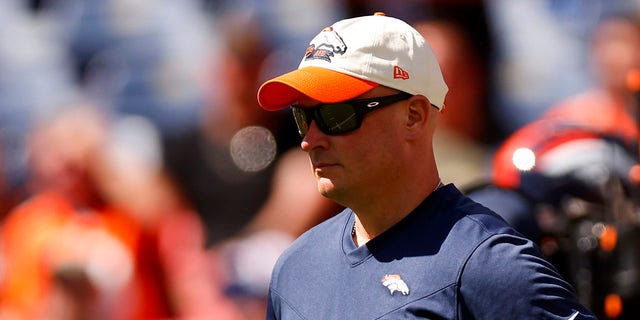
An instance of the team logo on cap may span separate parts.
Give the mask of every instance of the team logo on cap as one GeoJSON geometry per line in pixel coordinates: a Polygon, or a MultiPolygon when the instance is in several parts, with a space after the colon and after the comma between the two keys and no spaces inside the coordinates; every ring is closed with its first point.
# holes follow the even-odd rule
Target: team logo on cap
{"type": "Polygon", "coordinates": [[[310,45],[305,52],[304,59],[305,60],[321,59],[331,63],[331,58],[337,54],[343,55],[347,49],[347,47],[343,40],[332,27],[327,27],[311,41],[310,45]]]}
{"type": "Polygon", "coordinates": [[[409,295],[409,289],[408,285],[404,282],[399,274],[388,274],[383,277],[381,281],[383,286],[387,287],[392,295],[397,291],[404,295],[409,295]]]}

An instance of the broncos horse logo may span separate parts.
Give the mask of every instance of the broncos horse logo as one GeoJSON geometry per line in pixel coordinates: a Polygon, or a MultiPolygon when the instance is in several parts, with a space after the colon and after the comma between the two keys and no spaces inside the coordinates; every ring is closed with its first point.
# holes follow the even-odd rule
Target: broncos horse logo
{"type": "Polygon", "coordinates": [[[327,27],[313,39],[305,52],[304,58],[305,60],[320,59],[330,62],[332,57],[336,54],[342,55],[347,51],[347,47],[344,41],[332,27],[327,27]]]}
{"type": "Polygon", "coordinates": [[[397,291],[404,295],[409,295],[409,287],[402,279],[399,274],[388,274],[383,277],[381,281],[383,286],[387,287],[392,295],[397,291]]]}

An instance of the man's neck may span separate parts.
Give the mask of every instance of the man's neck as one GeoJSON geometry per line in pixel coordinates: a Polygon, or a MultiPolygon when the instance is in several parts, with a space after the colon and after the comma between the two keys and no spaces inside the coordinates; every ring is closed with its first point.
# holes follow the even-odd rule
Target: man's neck
{"type": "Polygon", "coordinates": [[[354,242],[357,246],[361,246],[390,228],[408,215],[430,194],[442,185],[441,179],[436,178],[428,190],[427,194],[421,194],[411,199],[409,192],[394,198],[388,197],[385,199],[391,199],[391,203],[382,200],[370,201],[367,206],[363,206],[359,208],[352,208],[355,213],[355,220],[352,232],[354,242]]]}

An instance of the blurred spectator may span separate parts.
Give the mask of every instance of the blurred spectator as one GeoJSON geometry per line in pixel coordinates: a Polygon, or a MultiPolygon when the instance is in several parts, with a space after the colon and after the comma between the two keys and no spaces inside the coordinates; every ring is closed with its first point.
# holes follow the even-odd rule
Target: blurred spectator
{"type": "Polygon", "coordinates": [[[594,86],[578,94],[559,101],[545,114],[545,118],[552,119],[562,119],[593,127],[603,133],[617,137],[627,143],[630,148],[637,147],[638,130],[637,126],[639,101],[637,93],[638,88],[629,87],[628,79],[632,72],[638,72],[640,68],[640,10],[636,14],[608,15],[603,17],[591,36],[590,49],[590,70],[595,78],[594,86]]]}
{"type": "Polygon", "coordinates": [[[536,142],[553,137],[549,135],[555,131],[550,128],[561,126],[580,129],[611,137],[620,141],[624,147],[633,152],[637,149],[638,130],[637,125],[638,102],[636,92],[627,86],[627,78],[631,72],[640,70],[640,30],[636,16],[613,15],[602,18],[591,37],[590,58],[590,69],[596,78],[594,85],[588,89],[575,95],[570,96],[556,103],[537,121],[546,123],[544,127],[529,125],[505,142],[496,156],[494,178],[499,185],[512,188],[518,184],[511,158],[514,150],[532,144],[521,137],[535,138],[536,142]]]}
{"type": "MultiPolygon", "coordinates": [[[[9,214],[2,224],[3,279],[0,283],[0,314],[3,319],[144,319],[218,315],[224,319],[239,319],[235,306],[226,301],[216,283],[213,265],[201,249],[202,229],[198,219],[183,207],[169,183],[158,170],[159,166],[132,147],[112,138],[111,124],[91,107],[74,107],[39,125],[30,138],[30,167],[29,192],[32,196],[9,214]]],[[[137,134],[144,135],[144,129],[134,128],[137,134]]]]}
{"type": "Polygon", "coordinates": [[[495,50],[491,59],[492,85],[491,91],[493,112],[496,117],[496,121],[504,135],[508,135],[523,125],[540,117],[552,104],[569,95],[577,94],[593,85],[594,79],[588,67],[589,38],[601,17],[613,12],[637,12],[640,8],[638,1],[620,0],[597,0],[593,1],[571,0],[563,1],[547,0],[543,1],[535,0],[512,1],[506,0],[487,0],[486,4],[487,14],[490,30],[495,40],[495,50]]]}
{"type": "Polygon", "coordinates": [[[538,119],[517,130],[500,147],[494,158],[492,185],[470,191],[470,197],[499,213],[522,233],[539,243],[547,256],[575,286],[582,302],[601,317],[626,319],[637,318],[640,312],[637,306],[640,298],[637,277],[640,267],[637,245],[640,232],[636,210],[639,203],[638,190],[638,89],[637,81],[629,87],[628,78],[640,70],[640,24],[637,15],[622,13],[603,15],[590,36],[589,62],[595,81],[592,86],[553,105],[538,119]],[[606,296],[614,296],[620,299],[622,309],[610,309],[606,296]],[[605,232],[616,232],[616,242],[605,243],[605,232]],[[584,241],[593,240],[593,245],[584,245],[584,241]]]}

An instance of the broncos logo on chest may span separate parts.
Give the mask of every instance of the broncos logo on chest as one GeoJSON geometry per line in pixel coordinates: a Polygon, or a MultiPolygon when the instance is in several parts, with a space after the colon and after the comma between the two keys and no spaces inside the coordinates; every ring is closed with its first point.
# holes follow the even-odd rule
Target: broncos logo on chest
{"type": "Polygon", "coordinates": [[[404,295],[409,295],[409,287],[402,279],[399,274],[388,274],[383,277],[381,281],[383,286],[387,287],[392,295],[397,291],[404,295]]]}

